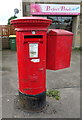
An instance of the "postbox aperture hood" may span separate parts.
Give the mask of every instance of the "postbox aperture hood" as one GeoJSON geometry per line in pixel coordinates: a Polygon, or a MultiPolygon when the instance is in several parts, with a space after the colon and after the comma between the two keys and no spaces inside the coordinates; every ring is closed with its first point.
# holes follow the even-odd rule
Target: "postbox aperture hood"
{"type": "Polygon", "coordinates": [[[29,16],[31,17],[23,17],[14,19],[10,21],[11,25],[14,25],[15,26],[15,30],[20,31],[33,30],[37,30],[35,29],[40,30],[38,29],[43,30],[47,30],[49,25],[52,23],[52,20],[47,19],[45,18],[39,17],[35,17],[29,16]]]}

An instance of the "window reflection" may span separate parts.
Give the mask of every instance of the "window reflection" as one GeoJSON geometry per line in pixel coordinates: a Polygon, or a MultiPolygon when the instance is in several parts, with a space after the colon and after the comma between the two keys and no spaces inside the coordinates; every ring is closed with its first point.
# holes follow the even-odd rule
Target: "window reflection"
{"type": "Polygon", "coordinates": [[[68,17],[62,16],[47,16],[49,17],[47,18],[52,20],[52,25],[49,27],[52,29],[64,29],[70,31],[72,31],[72,25],[73,17],[71,16],[66,16],[68,17]]]}

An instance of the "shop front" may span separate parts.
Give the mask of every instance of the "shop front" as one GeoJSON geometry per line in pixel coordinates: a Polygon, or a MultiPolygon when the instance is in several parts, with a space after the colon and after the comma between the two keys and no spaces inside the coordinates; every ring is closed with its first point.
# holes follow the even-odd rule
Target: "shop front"
{"type": "Polygon", "coordinates": [[[77,4],[73,5],[75,4],[30,4],[30,14],[33,16],[39,16],[47,18],[52,20],[52,25],[48,28],[53,29],[63,29],[73,32],[74,34],[73,46],[75,47],[79,47],[80,45],[80,34],[78,32],[80,21],[80,16],[79,18],[80,14],[80,6],[79,4],[75,5],[77,4]]]}

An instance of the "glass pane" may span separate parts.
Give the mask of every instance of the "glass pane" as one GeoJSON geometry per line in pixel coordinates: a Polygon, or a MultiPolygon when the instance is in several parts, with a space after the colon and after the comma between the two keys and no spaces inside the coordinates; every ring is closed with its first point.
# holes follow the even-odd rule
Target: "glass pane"
{"type": "Polygon", "coordinates": [[[70,31],[72,31],[72,25],[73,17],[71,16],[47,16],[49,17],[47,18],[52,20],[52,25],[48,28],[55,29],[64,29],[70,31]]]}

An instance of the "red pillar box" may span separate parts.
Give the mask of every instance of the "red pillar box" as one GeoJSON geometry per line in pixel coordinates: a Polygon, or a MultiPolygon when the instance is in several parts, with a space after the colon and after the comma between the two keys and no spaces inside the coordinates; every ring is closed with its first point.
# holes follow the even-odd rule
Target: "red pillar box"
{"type": "Polygon", "coordinates": [[[72,47],[73,33],[65,30],[59,29],[52,29],[48,31],[47,36],[47,64],[46,68],[52,70],[57,70],[66,68],[70,66],[70,62],[72,47]]]}
{"type": "Polygon", "coordinates": [[[27,108],[33,110],[39,109],[43,107],[45,105],[46,99],[46,32],[48,28],[48,27],[51,23],[51,20],[45,19],[46,18],[36,17],[24,17],[19,19],[19,18],[12,20],[11,19],[11,24],[14,25],[16,32],[17,51],[18,61],[18,71],[19,89],[19,95],[21,103],[27,108]]]}

